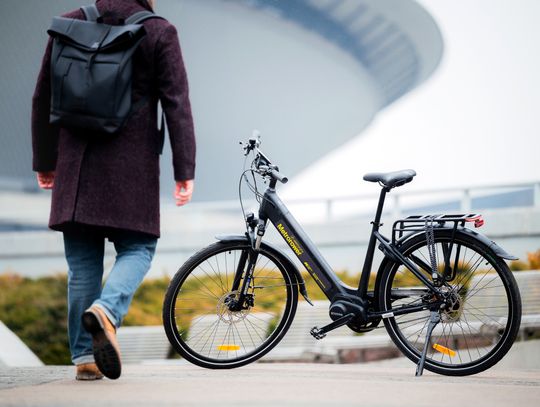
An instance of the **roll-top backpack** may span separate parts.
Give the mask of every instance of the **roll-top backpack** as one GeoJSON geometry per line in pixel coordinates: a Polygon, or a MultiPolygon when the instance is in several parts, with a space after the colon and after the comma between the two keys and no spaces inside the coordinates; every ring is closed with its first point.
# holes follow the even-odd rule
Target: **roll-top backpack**
{"type": "MultiPolygon", "coordinates": [[[[51,63],[51,106],[50,123],[69,128],[78,128],[111,134],[118,132],[131,114],[146,102],[146,97],[132,107],[132,56],[146,34],[144,27],[141,23],[149,18],[162,18],[149,11],[140,11],[126,19],[124,25],[105,25],[96,6],[92,4],[81,8],[84,13],[86,20],[57,17],[53,18],[48,34],[54,39],[53,43],[51,63]]],[[[163,146],[164,132],[164,118],[162,113],[160,152],[163,146]]]]}

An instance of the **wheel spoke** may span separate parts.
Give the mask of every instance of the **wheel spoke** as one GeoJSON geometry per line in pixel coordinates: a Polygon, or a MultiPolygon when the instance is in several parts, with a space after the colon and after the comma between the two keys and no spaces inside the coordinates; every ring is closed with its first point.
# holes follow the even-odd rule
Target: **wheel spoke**
{"type": "MultiPolygon", "coordinates": [[[[381,312],[390,312],[429,303],[433,301],[446,301],[445,305],[437,310],[441,320],[435,327],[430,343],[425,343],[428,324],[430,320],[427,309],[421,316],[405,314],[386,320],[387,327],[393,340],[419,357],[424,346],[428,346],[427,363],[425,367],[441,373],[465,366],[472,371],[477,372],[488,367],[488,357],[492,358],[495,353],[498,360],[508,349],[501,350],[500,341],[508,339],[507,330],[511,328],[510,319],[511,315],[519,314],[519,304],[512,303],[508,291],[515,288],[510,287],[504,274],[508,275],[509,271],[506,265],[483,253],[480,244],[472,237],[459,238],[454,242],[450,253],[451,232],[436,232],[435,238],[437,269],[440,275],[450,266],[449,276],[453,277],[451,283],[444,283],[439,289],[442,294],[430,296],[428,292],[417,296],[407,295],[407,290],[422,290],[424,286],[407,266],[390,263],[385,272],[381,289],[381,312]],[[408,296],[400,296],[399,290],[408,296]]],[[[427,272],[430,261],[424,236],[418,236],[410,240],[410,244],[405,243],[402,250],[403,255],[415,263],[423,272],[427,272]]]]}
{"type": "Polygon", "coordinates": [[[177,351],[192,361],[205,367],[227,363],[231,364],[258,358],[263,351],[277,343],[275,339],[289,324],[284,323],[285,318],[292,319],[297,299],[297,283],[292,280],[279,261],[272,255],[263,250],[259,251],[251,281],[244,304],[235,304],[241,297],[239,291],[231,291],[231,283],[234,278],[241,256],[249,247],[237,244],[231,244],[227,247],[216,243],[217,249],[206,254],[202,253],[196,261],[192,261],[189,269],[178,271],[183,276],[176,288],[171,287],[167,290],[175,292],[170,308],[171,318],[176,323],[170,324],[181,347],[175,347],[175,342],[171,342],[177,351]]]}

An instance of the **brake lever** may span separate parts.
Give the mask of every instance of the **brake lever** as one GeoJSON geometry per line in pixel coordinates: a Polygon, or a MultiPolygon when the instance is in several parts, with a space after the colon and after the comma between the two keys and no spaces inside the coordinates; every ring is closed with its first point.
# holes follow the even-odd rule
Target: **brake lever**
{"type": "Polygon", "coordinates": [[[250,145],[241,141],[239,143],[244,151],[244,156],[246,156],[250,153],[252,149],[250,145]]]}
{"type": "Polygon", "coordinates": [[[269,170],[270,172],[270,167],[266,165],[261,165],[257,167],[257,171],[260,175],[264,176],[268,176],[269,170]]]}
{"type": "Polygon", "coordinates": [[[252,136],[253,137],[249,139],[247,143],[240,141],[240,145],[242,145],[245,152],[244,155],[246,156],[252,151],[258,149],[261,143],[260,137],[260,133],[258,130],[254,130],[252,136]]]}

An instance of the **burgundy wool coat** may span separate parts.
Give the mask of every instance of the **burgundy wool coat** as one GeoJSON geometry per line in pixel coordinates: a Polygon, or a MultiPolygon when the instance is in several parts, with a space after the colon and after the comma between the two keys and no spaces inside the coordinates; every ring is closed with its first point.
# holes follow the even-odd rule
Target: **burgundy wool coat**
{"type": "MultiPolygon", "coordinates": [[[[194,129],[188,92],[188,84],[176,28],[164,19],[149,19],[143,23],[147,34],[133,56],[133,70],[132,103],[136,104],[141,98],[146,97],[148,102],[132,114],[119,133],[106,137],[96,137],[81,130],[58,128],[49,124],[51,92],[50,85],[50,71],[52,40],[47,46],[33,99],[32,124],[33,170],[37,172],[55,171],[49,227],[60,232],[83,224],[105,229],[119,229],[136,231],[160,237],[159,194],[159,138],[157,112],[158,98],[161,102],[166,116],[173,156],[174,177],[178,181],[194,179],[195,161],[195,144],[194,129]]],[[[97,0],[96,4],[106,23],[115,24],[135,13],[149,7],[144,0],[97,0]]],[[[77,10],[63,15],[71,18],[84,19],[83,11],[77,10]]]]}

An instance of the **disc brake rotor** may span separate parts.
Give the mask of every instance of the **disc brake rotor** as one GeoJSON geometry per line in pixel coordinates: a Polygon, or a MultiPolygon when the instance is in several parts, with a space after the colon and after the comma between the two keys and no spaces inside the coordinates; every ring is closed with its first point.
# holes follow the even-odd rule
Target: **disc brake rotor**
{"type": "Polygon", "coordinates": [[[463,301],[462,296],[453,291],[448,294],[447,303],[445,307],[441,310],[440,314],[442,322],[454,322],[459,321],[462,313],[463,307],[463,301]]]}
{"type": "Polygon", "coordinates": [[[227,324],[234,324],[239,322],[245,319],[249,314],[251,307],[247,309],[243,309],[239,311],[231,311],[229,305],[230,302],[236,300],[238,295],[238,290],[234,291],[230,291],[219,298],[217,305],[217,315],[221,321],[227,324]]]}

